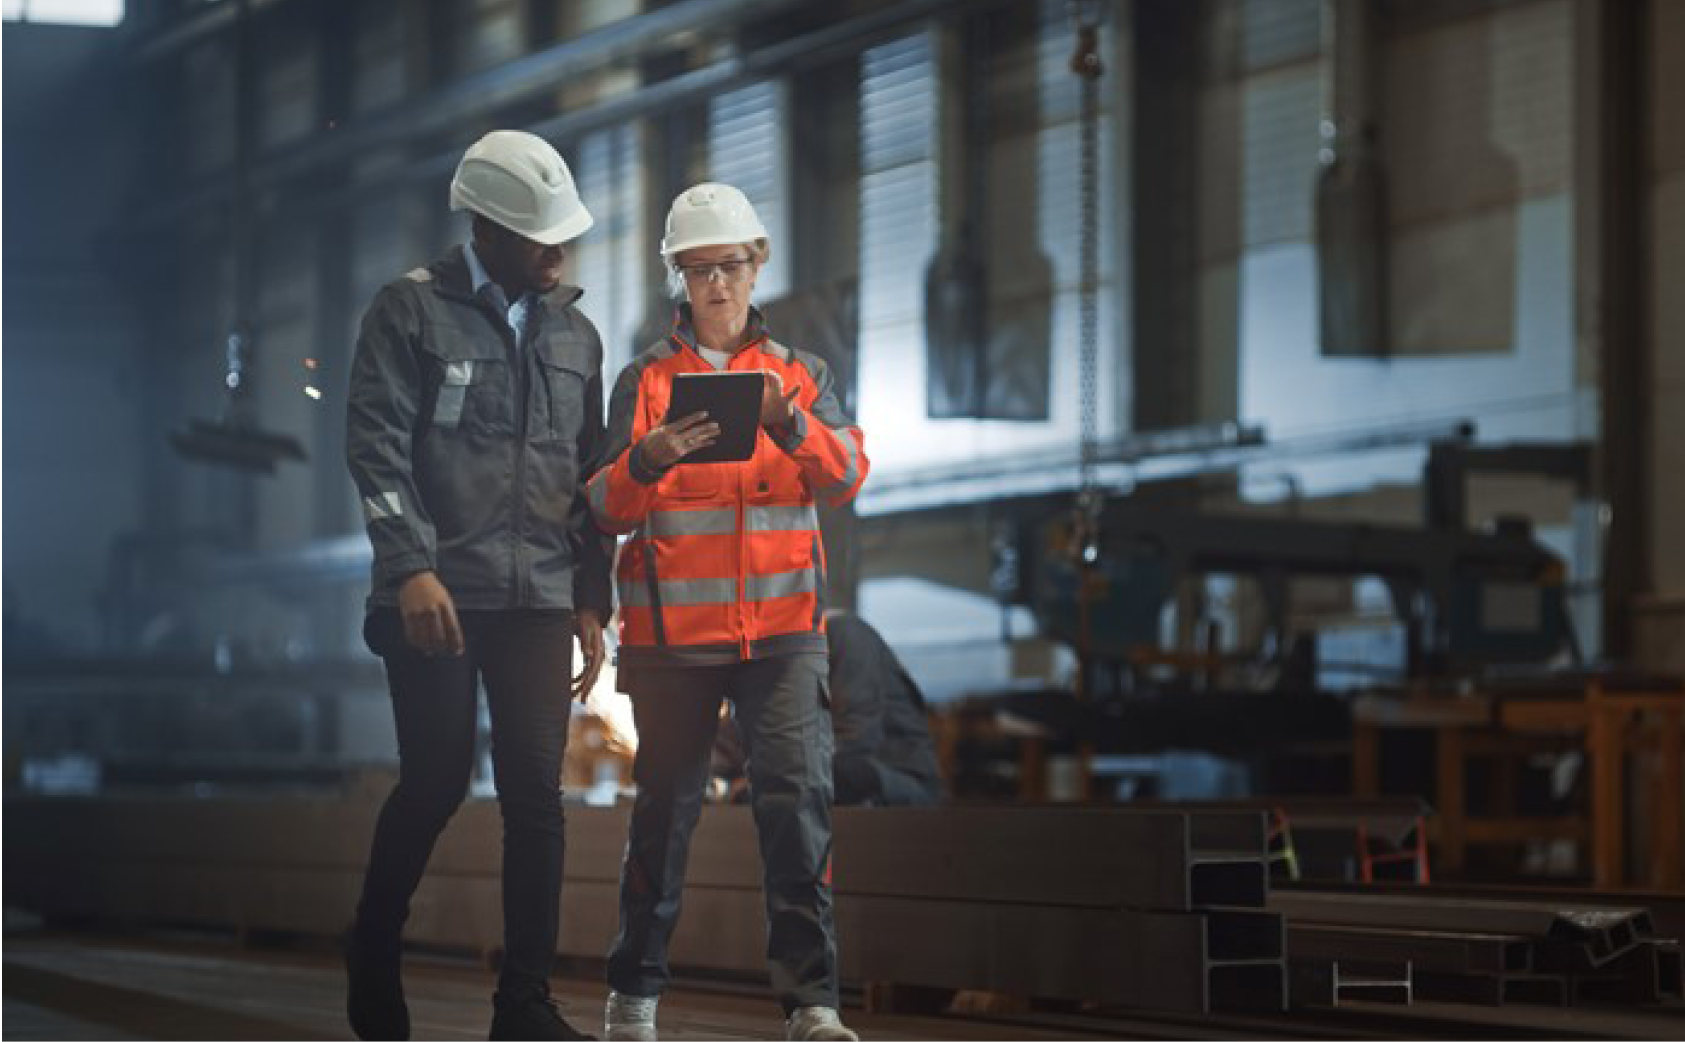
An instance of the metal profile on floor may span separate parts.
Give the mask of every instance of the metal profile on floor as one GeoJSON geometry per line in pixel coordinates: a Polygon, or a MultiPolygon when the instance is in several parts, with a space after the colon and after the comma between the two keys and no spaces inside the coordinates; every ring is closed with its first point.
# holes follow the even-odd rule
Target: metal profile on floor
{"type": "Polygon", "coordinates": [[[1306,958],[1295,955],[1290,962],[1289,971],[1291,1004],[1296,1008],[1308,1006],[1338,1007],[1353,1000],[1409,1005],[1413,999],[1413,968],[1409,961],[1400,963],[1345,959],[1337,960],[1306,958]]]}
{"type": "Polygon", "coordinates": [[[1533,945],[1524,937],[1327,924],[1315,922],[1290,921],[1288,925],[1289,951],[1295,956],[1332,959],[1344,958],[1371,961],[1410,961],[1415,968],[1455,973],[1492,974],[1527,972],[1533,968],[1533,945]]]}
{"type": "Polygon", "coordinates": [[[1565,975],[1523,974],[1464,975],[1432,971],[1418,971],[1415,976],[1415,994],[1425,1000],[1494,1006],[1521,1002],[1557,1006],[1570,1005],[1569,981],[1565,975]]]}
{"type": "Polygon", "coordinates": [[[1410,958],[1416,967],[1415,994],[1425,999],[1489,1005],[1517,1002],[1568,1005],[1589,1001],[1652,1004],[1680,995],[1678,942],[1654,938],[1651,915],[1639,908],[1444,899],[1428,895],[1373,895],[1305,891],[1273,894],[1268,904],[1289,917],[1290,949],[1296,958],[1410,958]]]}
{"type": "Polygon", "coordinates": [[[1643,908],[1618,908],[1446,898],[1428,894],[1414,895],[1341,893],[1296,890],[1273,892],[1269,905],[1294,920],[1521,936],[1584,943],[1594,958],[1605,958],[1624,949],[1620,946],[1651,933],[1650,918],[1643,908]]]}

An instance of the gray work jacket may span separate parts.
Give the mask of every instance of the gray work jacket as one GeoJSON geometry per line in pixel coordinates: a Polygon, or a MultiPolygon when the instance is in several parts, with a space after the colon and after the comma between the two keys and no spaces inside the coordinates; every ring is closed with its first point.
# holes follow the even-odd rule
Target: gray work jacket
{"type": "Polygon", "coordinates": [[[363,505],[374,556],[370,606],[395,605],[401,581],[422,570],[434,570],[460,609],[595,608],[606,618],[612,605],[609,571],[613,542],[598,530],[581,492],[604,444],[600,336],[574,305],[582,290],[562,285],[535,301],[528,316],[526,343],[518,346],[500,305],[474,293],[461,247],[380,289],[363,320],[350,376],[347,422],[347,462],[363,505]]]}

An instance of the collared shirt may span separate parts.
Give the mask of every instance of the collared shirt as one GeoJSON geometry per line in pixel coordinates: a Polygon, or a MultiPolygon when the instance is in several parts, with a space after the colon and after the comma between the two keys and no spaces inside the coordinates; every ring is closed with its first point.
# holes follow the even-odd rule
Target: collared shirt
{"type": "MultiPolygon", "coordinates": [[[[534,294],[528,292],[507,307],[506,320],[514,333],[517,349],[524,345],[527,319],[529,315],[534,294]]],[[[475,295],[479,295],[486,285],[493,281],[478,256],[473,244],[465,244],[464,253],[475,295]]]]}

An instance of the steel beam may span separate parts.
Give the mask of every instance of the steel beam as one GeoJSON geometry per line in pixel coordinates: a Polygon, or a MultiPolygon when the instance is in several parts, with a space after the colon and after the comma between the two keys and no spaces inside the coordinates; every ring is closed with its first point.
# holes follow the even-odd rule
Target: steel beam
{"type": "Polygon", "coordinates": [[[1285,914],[1295,922],[1495,934],[1587,944],[1597,959],[1617,953],[1624,939],[1650,934],[1648,914],[1641,908],[1599,908],[1566,904],[1540,904],[1394,895],[1340,894],[1282,890],[1270,895],[1269,908],[1285,914]]]}
{"type": "Polygon", "coordinates": [[[1421,970],[1455,973],[1497,974],[1525,972],[1532,969],[1532,945],[1525,937],[1328,925],[1290,920],[1288,928],[1289,949],[1293,956],[1340,961],[1407,962],[1421,970]]]}
{"type": "Polygon", "coordinates": [[[1315,1006],[1339,1007],[1342,1001],[1356,999],[1409,1005],[1413,998],[1412,967],[1410,962],[1390,963],[1305,958],[1295,954],[1289,964],[1290,998],[1292,1007],[1315,1006]]]}

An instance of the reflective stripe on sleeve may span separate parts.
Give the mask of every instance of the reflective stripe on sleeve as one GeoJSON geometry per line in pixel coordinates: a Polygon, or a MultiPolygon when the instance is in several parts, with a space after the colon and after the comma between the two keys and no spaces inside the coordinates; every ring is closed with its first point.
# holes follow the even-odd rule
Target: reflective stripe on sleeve
{"type": "Polygon", "coordinates": [[[824,486],[825,490],[847,489],[853,486],[858,476],[858,447],[852,434],[846,429],[826,428],[845,446],[847,462],[843,475],[837,481],[824,486]]]}
{"type": "Polygon", "coordinates": [[[366,519],[371,522],[376,520],[401,517],[403,513],[402,504],[397,493],[389,491],[362,499],[366,519]]]}

